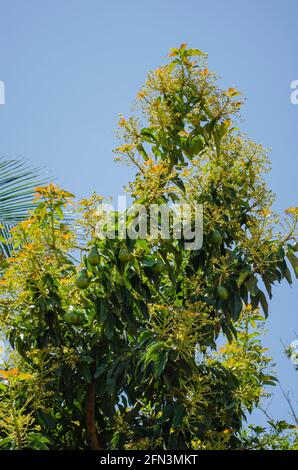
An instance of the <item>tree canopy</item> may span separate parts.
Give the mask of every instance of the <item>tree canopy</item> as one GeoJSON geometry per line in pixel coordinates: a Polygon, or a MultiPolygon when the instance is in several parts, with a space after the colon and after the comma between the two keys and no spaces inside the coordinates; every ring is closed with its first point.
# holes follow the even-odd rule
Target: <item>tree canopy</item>
{"type": "MultiPolygon", "coordinates": [[[[11,231],[14,253],[4,264],[0,287],[1,327],[9,340],[12,350],[11,355],[1,373],[0,444],[1,448],[103,449],[231,449],[273,447],[289,425],[277,423],[278,431],[264,437],[262,428],[244,432],[245,418],[267,393],[265,387],[275,383],[270,358],[262,346],[259,328],[268,315],[273,285],[284,280],[291,284],[293,274],[298,278],[297,233],[298,208],[289,208],[282,221],[272,210],[274,198],[263,177],[269,170],[268,152],[238,130],[242,99],[237,89],[220,90],[216,75],[208,70],[206,54],[182,44],[180,48],[172,49],[168,63],[149,73],[146,83],[138,94],[134,114],[127,119],[121,116],[119,124],[120,145],[115,151],[116,159],[127,162],[135,168],[135,178],[126,186],[133,202],[149,208],[151,204],[166,205],[177,202],[203,206],[203,246],[194,250],[185,250],[185,239],[161,238],[132,239],[119,237],[119,214],[115,214],[115,238],[97,236],[97,225],[101,220],[102,196],[96,194],[75,204],[72,194],[52,184],[36,188],[36,209],[11,231]]],[[[297,437],[293,433],[283,446],[297,447],[297,437]]]]}

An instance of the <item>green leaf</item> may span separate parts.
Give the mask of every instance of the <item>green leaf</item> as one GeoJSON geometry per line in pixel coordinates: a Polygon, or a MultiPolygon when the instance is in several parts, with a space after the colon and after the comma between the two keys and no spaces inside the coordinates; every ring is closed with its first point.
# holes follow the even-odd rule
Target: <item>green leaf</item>
{"type": "Polygon", "coordinates": [[[242,270],[237,281],[237,287],[240,288],[243,283],[248,276],[248,274],[249,276],[251,272],[248,268],[244,268],[246,269],[242,270]]]}
{"type": "Polygon", "coordinates": [[[146,352],[143,356],[142,359],[145,363],[146,364],[153,360],[154,359],[155,360],[158,353],[157,353],[159,349],[162,349],[164,345],[164,342],[162,341],[155,341],[149,346],[146,352]]]}
{"type": "Polygon", "coordinates": [[[108,366],[106,363],[102,363],[104,364],[101,364],[97,367],[95,372],[94,375],[94,379],[96,379],[105,371],[108,366]]]}
{"type": "Polygon", "coordinates": [[[268,303],[265,295],[260,289],[258,293],[258,294],[260,302],[266,318],[268,317],[268,303]]]}
{"type": "Polygon", "coordinates": [[[0,439],[0,447],[4,447],[8,449],[12,446],[8,446],[8,444],[12,444],[12,442],[13,442],[11,437],[5,437],[7,438],[0,439]]]}
{"type": "Polygon", "coordinates": [[[55,208],[55,211],[60,219],[62,220],[64,217],[63,211],[61,207],[61,205],[57,205],[55,208]]]}
{"type": "Polygon", "coordinates": [[[98,297],[95,302],[96,314],[97,312],[97,318],[100,323],[104,323],[107,317],[107,306],[106,301],[102,298],[98,297]]]}
{"type": "Polygon", "coordinates": [[[106,336],[109,340],[114,336],[115,322],[113,315],[110,313],[107,317],[105,325],[104,332],[106,336]]]}
{"type": "Polygon", "coordinates": [[[256,309],[258,307],[260,299],[259,294],[260,291],[258,291],[257,295],[253,296],[251,293],[251,305],[253,309],[256,309]]]}
{"type": "Polygon", "coordinates": [[[298,259],[292,250],[289,250],[287,254],[287,258],[288,258],[292,266],[295,273],[296,278],[298,279],[298,259]]]}
{"type": "Polygon", "coordinates": [[[156,377],[159,377],[162,373],[168,360],[168,352],[167,350],[163,350],[158,356],[157,360],[155,364],[155,373],[156,377]]]}
{"type": "Polygon", "coordinates": [[[175,193],[174,192],[170,192],[168,193],[169,199],[170,197],[172,201],[175,202],[179,202],[180,200],[179,196],[175,193]]]}
{"type": "Polygon", "coordinates": [[[154,334],[150,331],[148,330],[144,330],[139,336],[138,340],[141,345],[144,345],[147,341],[152,339],[154,334]]]}
{"type": "Polygon", "coordinates": [[[222,136],[220,129],[221,128],[216,128],[214,131],[214,138],[216,149],[216,151],[218,156],[220,155],[220,151],[222,136]]]}
{"type": "Polygon", "coordinates": [[[189,142],[188,142],[190,153],[194,156],[199,154],[204,147],[205,146],[205,142],[203,137],[199,135],[199,136],[194,137],[189,139],[189,142]]]}
{"type": "Polygon", "coordinates": [[[242,310],[243,306],[242,300],[241,299],[239,295],[235,294],[234,293],[232,304],[233,302],[232,318],[233,316],[234,321],[236,321],[238,320],[242,310]]]}
{"type": "Polygon", "coordinates": [[[185,415],[185,409],[183,405],[179,404],[178,404],[175,409],[174,418],[172,423],[172,427],[175,428],[177,428],[181,426],[183,419],[185,415]]]}
{"type": "Polygon", "coordinates": [[[291,285],[293,281],[292,282],[292,278],[291,273],[288,267],[287,267],[284,272],[284,275],[288,283],[291,285]]]}
{"type": "Polygon", "coordinates": [[[141,135],[144,140],[149,142],[152,143],[156,143],[156,138],[152,131],[148,128],[143,128],[141,131],[141,135]]]}
{"type": "Polygon", "coordinates": [[[206,56],[207,54],[202,52],[202,51],[198,49],[191,48],[187,50],[187,55],[190,56],[206,56]]]}
{"type": "Polygon", "coordinates": [[[116,431],[112,437],[110,444],[110,448],[113,450],[119,450],[123,448],[123,444],[125,443],[125,434],[121,431],[116,431]]]}
{"type": "Polygon", "coordinates": [[[142,265],[150,268],[155,264],[155,260],[154,258],[150,256],[147,256],[143,258],[141,262],[142,265]]]}
{"type": "Polygon", "coordinates": [[[272,298],[272,290],[270,281],[265,274],[262,278],[263,281],[265,286],[270,299],[272,298]]]}
{"type": "Polygon", "coordinates": [[[255,276],[253,275],[252,274],[245,282],[245,284],[247,288],[251,294],[251,295],[255,297],[258,294],[259,290],[259,289],[257,285],[258,282],[255,276]]]}
{"type": "Polygon", "coordinates": [[[4,386],[4,384],[0,382],[0,391],[7,391],[7,388],[5,384],[4,386]]]}
{"type": "Polygon", "coordinates": [[[168,404],[164,407],[162,417],[161,416],[161,421],[164,422],[168,421],[171,416],[174,409],[175,409],[172,404],[168,404]]]}
{"type": "Polygon", "coordinates": [[[177,187],[184,192],[185,192],[185,187],[183,181],[178,177],[176,176],[172,178],[173,183],[176,184],[177,187]]]}

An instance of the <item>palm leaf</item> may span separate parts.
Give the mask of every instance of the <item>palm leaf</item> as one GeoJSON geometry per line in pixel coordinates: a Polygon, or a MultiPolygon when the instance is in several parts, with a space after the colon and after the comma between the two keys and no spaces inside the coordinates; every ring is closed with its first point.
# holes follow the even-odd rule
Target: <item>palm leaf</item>
{"type": "Polygon", "coordinates": [[[40,177],[40,170],[32,168],[26,164],[23,160],[10,160],[0,159],[0,252],[6,256],[10,256],[11,252],[11,246],[9,242],[9,230],[17,223],[27,218],[29,210],[33,209],[35,204],[33,203],[34,188],[39,185],[44,184],[40,177]]]}

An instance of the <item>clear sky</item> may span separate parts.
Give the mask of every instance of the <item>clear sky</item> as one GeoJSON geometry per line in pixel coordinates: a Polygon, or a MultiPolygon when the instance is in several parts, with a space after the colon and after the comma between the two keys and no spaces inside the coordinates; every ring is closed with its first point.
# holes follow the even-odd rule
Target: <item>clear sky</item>
{"type": "MultiPolygon", "coordinates": [[[[163,63],[170,48],[184,43],[209,53],[209,69],[217,72],[222,78],[222,86],[236,86],[247,98],[243,111],[243,128],[254,140],[271,148],[272,172],[268,179],[271,187],[277,195],[276,207],[280,212],[285,208],[298,205],[298,161],[297,156],[298,128],[298,106],[290,103],[290,83],[298,78],[297,48],[298,44],[298,0],[203,0],[150,0],[108,0],[0,0],[0,80],[5,82],[6,104],[0,106],[0,155],[11,158],[24,157],[34,165],[43,166],[56,176],[58,183],[79,196],[87,196],[93,189],[106,196],[116,196],[122,192],[122,187],[128,180],[131,170],[113,162],[112,150],[117,144],[115,135],[118,113],[128,114],[136,92],[144,81],[147,71],[163,63]]],[[[284,356],[282,342],[288,343],[294,339],[294,331],[298,332],[297,309],[298,283],[291,288],[286,285],[275,288],[265,341],[277,365],[277,373],[283,387],[294,394],[294,404],[298,410],[297,374],[292,365],[284,356]]],[[[277,387],[276,394],[269,411],[277,418],[285,418],[288,408],[277,387]]],[[[255,421],[262,422],[264,417],[257,413],[254,417],[255,421]]]]}

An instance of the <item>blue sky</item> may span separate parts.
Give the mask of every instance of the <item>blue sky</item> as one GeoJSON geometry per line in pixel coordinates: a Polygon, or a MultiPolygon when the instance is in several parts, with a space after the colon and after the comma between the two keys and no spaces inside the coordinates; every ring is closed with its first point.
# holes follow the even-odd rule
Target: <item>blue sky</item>
{"type": "MultiPolygon", "coordinates": [[[[133,0],[84,0],[0,0],[0,80],[5,81],[6,103],[0,106],[0,155],[9,158],[24,157],[34,165],[45,167],[55,176],[60,184],[80,197],[88,195],[94,190],[106,196],[118,196],[131,174],[129,169],[113,162],[112,150],[117,144],[115,136],[118,113],[128,114],[136,93],[144,81],[147,71],[163,63],[170,48],[185,43],[209,53],[209,69],[218,73],[222,77],[221,86],[236,86],[247,98],[243,111],[243,128],[254,140],[271,148],[272,170],[268,182],[277,196],[276,207],[280,212],[285,208],[298,205],[298,175],[297,142],[298,106],[290,103],[290,83],[298,78],[297,46],[298,42],[297,14],[298,4],[297,0],[215,0],[209,2],[198,0],[153,0],[149,2],[133,0]]],[[[297,375],[291,364],[283,355],[282,342],[288,343],[294,339],[294,330],[298,332],[297,309],[298,283],[291,288],[286,285],[276,287],[267,326],[268,334],[264,341],[277,365],[277,372],[283,387],[294,394],[294,403],[298,411],[297,375]]],[[[269,411],[277,418],[284,418],[287,413],[287,405],[277,389],[269,411]]],[[[257,412],[253,419],[261,423],[265,418],[257,412]]]]}

